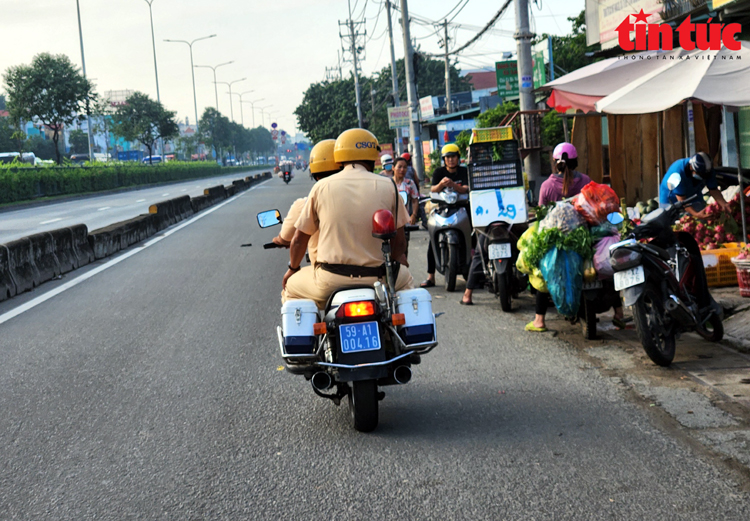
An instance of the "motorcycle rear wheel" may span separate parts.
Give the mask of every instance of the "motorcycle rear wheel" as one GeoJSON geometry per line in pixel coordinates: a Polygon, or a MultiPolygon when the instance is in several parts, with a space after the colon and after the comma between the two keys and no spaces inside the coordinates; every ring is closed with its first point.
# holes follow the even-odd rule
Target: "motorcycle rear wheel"
{"type": "Polygon", "coordinates": [[[509,277],[507,270],[506,273],[501,274],[495,271],[495,284],[502,311],[506,312],[510,312],[512,307],[512,284],[509,277]]]}
{"type": "Polygon", "coordinates": [[[582,297],[581,307],[582,307],[581,319],[582,331],[585,340],[593,340],[597,339],[597,317],[593,303],[582,297]]]}
{"type": "Polygon", "coordinates": [[[724,329],[722,320],[718,315],[713,314],[704,327],[696,327],[696,332],[705,339],[712,342],[718,342],[722,340],[724,335],[724,329]]]}
{"type": "Polygon", "coordinates": [[[348,396],[351,422],[354,429],[360,432],[371,432],[378,426],[378,408],[377,385],[375,380],[363,380],[352,382],[350,392],[348,396]]]}
{"type": "Polygon", "coordinates": [[[455,291],[456,283],[459,267],[458,246],[454,244],[449,244],[443,251],[445,263],[445,269],[444,273],[445,283],[445,289],[450,292],[455,291]]]}
{"type": "Polygon", "coordinates": [[[659,292],[654,286],[652,282],[647,282],[644,287],[642,295],[633,307],[635,328],[646,353],[653,362],[660,366],[665,367],[669,366],[674,358],[676,349],[675,334],[668,335],[664,333],[665,317],[666,312],[663,307],[659,292]]]}

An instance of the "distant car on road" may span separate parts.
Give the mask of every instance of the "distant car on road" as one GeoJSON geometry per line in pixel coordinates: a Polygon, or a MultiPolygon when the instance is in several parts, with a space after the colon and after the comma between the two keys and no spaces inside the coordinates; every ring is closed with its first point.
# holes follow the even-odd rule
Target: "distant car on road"
{"type": "Polygon", "coordinates": [[[160,156],[146,156],[142,161],[143,164],[158,164],[162,163],[162,157],[160,156]]]}
{"type": "Polygon", "coordinates": [[[87,154],[74,154],[70,156],[70,159],[73,163],[80,164],[84,163],[89,161],[89,155],[87,154]]]}

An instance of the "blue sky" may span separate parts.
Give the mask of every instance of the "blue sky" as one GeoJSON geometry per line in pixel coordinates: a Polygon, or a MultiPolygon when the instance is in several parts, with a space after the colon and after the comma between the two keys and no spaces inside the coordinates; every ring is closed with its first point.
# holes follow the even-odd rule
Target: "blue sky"
{"type": "MultiPolygon", "coordinates": [[[[152,0],[160,87],[162,102],[182,120],[194,114],[188,49],[187,45],[166,43],[164,39],[190,40],[215,33],[217,37],[194,45],[194,63],[213,65],[232,60],[233,64],[217,70],[218,81],[233,81],[247,76],[246,81],[233,85],[234,92],[255,91],[244,96],[245,100],[265,99],[255,106],[271,105],[272,118],[290,132],[294,132],[296,120],[292,114],[310,83],[325,79],[325,68],[335,66],[341,45],[338,21],[348,19],[347,0],[278,0],[274,2],[253,0],[152,0]]],[[[132,89],[156,96],[148,4],[143,0],[80,0],[88,76],[96,82],[98,91],[132,89]]],[[[75,0],[1,0],[3,16],[0,21],[0,70],[21,63],[29,63],[34,55],[43,52],[67,54],[75,64],[81,63],[75,0]]],[[[466,43],[497,11],[504,2],[481,0],[432,0],[409,0],[409,11],[421,19],[438,21],[448,14],[458,26],[450,29],[451,45],[466,43]]],[[[389,63],[385,15],[380,0],[352,0],[353,19],[365,20],[368,33],[363,71],[367,75],[389,63]]],[[[492,65],[502,52],[515,51],[513,4],[491,31],[463,53],[459,61],[459,68],[470,69],[492,65]]],[[[561,1],[544,0],[532,5],[533,26],[538,33],[567,34],[571,28],[565,17],[577,15],[584,8],[584,0],[561,1]]],[[[196,87],[199,112],[215,103],[212,72],[207,69],[196,69],[196,87]]],[[[425,26],[412,22],[412,34],[425,52],[441,52],[435,30],[428,22],[425,26]]],[[[400,13],[394,13],[396,58],[403,57],[403,42],[398,24],[400,13]]],[[[230,112],[228,89],[219,85],[219,109],[228,116],[230,112]]],[[[246,104],[244,110],[245,126],[252,126],[251,107],[246,104]]],[[[235,96],[234,110],[235,120],[240,121],[239,103],[235,96]]],[[[261,125],[261,113],[256,109],[255,124],[261,125]]],[[[351,65],[344,64],[344,75],[351,71],[351,65]]]]}

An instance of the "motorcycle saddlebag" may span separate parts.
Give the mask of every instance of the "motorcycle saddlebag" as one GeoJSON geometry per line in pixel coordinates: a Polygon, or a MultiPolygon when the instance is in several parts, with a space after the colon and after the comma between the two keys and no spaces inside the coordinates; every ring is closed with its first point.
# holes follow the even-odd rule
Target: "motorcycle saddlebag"
{"type": "Polygon", "coordinates": [[[300,355],[313,355],[316,350],[316,337],[314,333],[314,325],[318,320],[318,308],[313,300],[299,299],[297,300],[290,300],[284,303],[281,310],[282,316],[283,342],[284,353],[289,356],[300,355]]]}
{"type": "Polygon", "coordinates": [[[426,289],[421,288],[405,290],[396,293],[396,305],[398,313],[404,314],[406,323],[398,328],[398,332],[405,344],[409,345],[432,341],[435,337],[435,321],[432,309],[432,300],[431,295],[426,289]]]}

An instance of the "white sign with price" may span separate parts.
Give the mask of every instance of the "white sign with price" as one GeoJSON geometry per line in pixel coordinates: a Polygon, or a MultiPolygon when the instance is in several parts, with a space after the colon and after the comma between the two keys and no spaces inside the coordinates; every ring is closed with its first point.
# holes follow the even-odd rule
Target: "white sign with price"
{"type": "Polygon", "coordinates": [[[520,223],[528,221],[528,212],[526,195],[523,187],[512,187],[514,188],[480,190],[470,191],[470,198],[472,223],[474,227],[484,227],[499,220],[507,223],[520,223]]]}

